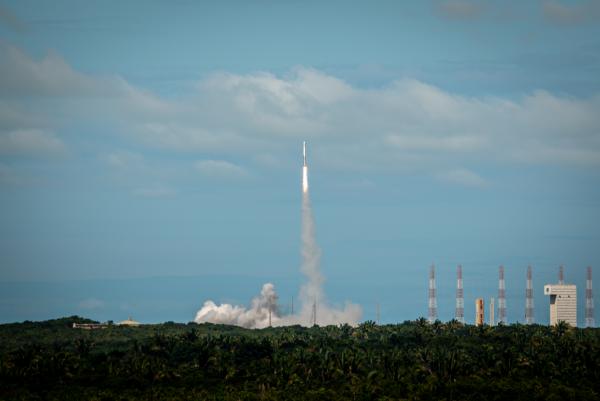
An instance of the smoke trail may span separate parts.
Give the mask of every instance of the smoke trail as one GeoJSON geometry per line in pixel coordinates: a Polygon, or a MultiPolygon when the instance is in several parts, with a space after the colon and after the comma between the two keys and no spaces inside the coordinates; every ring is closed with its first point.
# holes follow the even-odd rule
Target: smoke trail
{"type": "Polygon", "coordinates": [[[229,304],[216,305],[213,301],[206,301],[202,309],[198,311],[195,319],[196,323],[207,322],[238,325],[249,328],[263,328],[269,325],[278,326],[297,324],[310,326],[314,323],[321,325],[341,324],[346,323],[353,325],[357,325],[362,314],[360,306],[349,302],[341,309],[335,308],[328,303],[323,289],[324,279],[320,269],[320,258],[321,252],[316,240],[315,226],[309,194],[308,175],[308,167],[306,161],[306,148],[304,143],[304,163],[302,173],[302,210],[301,233],[301,251],[302,259],[301,270],[307,280],[300,289],[301,308],[298,314],[281,316],[277,304],[277,296],[272,283],[264,284],[260,296],[253,299],[252,306],[248,309],[241,306],[233,306],[229,304]]]}
{"type": "Polygon", "coordinates": [[[321,302],[324,294],[322,288],[324,282],[324,278],[320,270],[320,261],[321,251],[316,242],[316,237],[314,220],[308,190],[302,194],[302,218],[301,237],[302,245],[301,249],[302,259],[301,271],[306,276],[308,280],[301,288],[301,299],[304,303],[321,302]]]}
{"type": "Polygon", "coordinates": [[[300,295],[301,307],[299,316],[293,316],[285,317],[284,320],[288,320],[305,325],[310,325],[314,322],[320,325],[338,324],[345,323],[356,325],[361,317],[362,311],[360,306],[347,302],[342,310],[335,308],[328,304],[323,288],[324,278],[320,269],[320,260],[321,252],[316,240],[315,224],[309,195],[308,174],[308,168],[305,164],[303,168],[302,181],[302,217],[301,238],[302,244],[301,248],[302,260],[301,270],[308,280],[301,288],[300,295]]]}

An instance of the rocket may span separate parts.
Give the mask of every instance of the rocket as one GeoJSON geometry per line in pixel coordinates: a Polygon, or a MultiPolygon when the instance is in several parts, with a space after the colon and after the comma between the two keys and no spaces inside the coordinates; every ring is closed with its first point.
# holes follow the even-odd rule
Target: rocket
{"type": "Polygon", "coordinates": [[[302,180],[302,190],[305,195],[308,191],[308,169],[306,155],[306,141],[303,141],[303,159],[302,180]]]}
{"type": "Polygon", "coordinates": [[[307,166],[306,151],[306,141],[303,141],[303,166],[307,166]]]}

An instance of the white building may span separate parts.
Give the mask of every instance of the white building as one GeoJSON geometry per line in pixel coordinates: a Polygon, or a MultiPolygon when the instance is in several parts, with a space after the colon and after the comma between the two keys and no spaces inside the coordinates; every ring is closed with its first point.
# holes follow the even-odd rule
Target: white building
{"type": "Polygon", "coordinates": [[[120,326],[130,326],[135,327],[140,326],[140,323],[136,321],[135,321],[130,317],[126,320],[122,321],[117,324],[120,326]]]}
{"type": "Polygon", "coordinates": [[[550,325],[556,325],[558,322],[563,321],[574,327],[577,327],[577,300],[576,285],[570,284],[549,284],[544,286],[544,294],[550,296],[550,325]]]}

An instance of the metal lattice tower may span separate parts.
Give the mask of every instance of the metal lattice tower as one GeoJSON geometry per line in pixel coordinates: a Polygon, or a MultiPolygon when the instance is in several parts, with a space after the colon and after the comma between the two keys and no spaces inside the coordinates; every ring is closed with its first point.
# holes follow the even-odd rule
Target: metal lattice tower
{"type": "Polygon", "coordinates": [[[527,271],[526,297],[526,303],[525,318],[526,324],[534,324],[534,304],[533,295],[532,274],[532,270],[531,266],[528,266],[527,271]]]}
{"type": "Polygon", "coordinates": [[[506,324],[506,305],[505,288],[504,267],[500,265],[499,270],[499,277],[498,300],[498,323],[506,324]]]}
{"type": "Polygon", "coordinates": [[[435,273],[435,266],[432,264],[430,268],[429,279],[429,290],[428,295],[429,293],[428,312],[428,319],[431,324],[437,319],[437,303],[436,296],[435,273]]]}
{"type": "Polygon", "coordinates": [[[456,300],[455,319],[460,322],[464,324],[464,296],[463,285],[462,270],[462,266],[458,264],[457,269],[457,281],[456,296],[456,300]]]}
{"type": "Polygon", "coordinates": [[[585,323],[586,327],[595,327],[594,310],[594,305],[592,287],[592,269],[590,265],[587,268],[586,293],[586,300],[585,319],[585,323]]]}
{"type": "Polygon", "coordinates": [[[564,269],[563,265],[560,265],[559,267],[558,284],[560,285],[564,285],[564,269]]]}

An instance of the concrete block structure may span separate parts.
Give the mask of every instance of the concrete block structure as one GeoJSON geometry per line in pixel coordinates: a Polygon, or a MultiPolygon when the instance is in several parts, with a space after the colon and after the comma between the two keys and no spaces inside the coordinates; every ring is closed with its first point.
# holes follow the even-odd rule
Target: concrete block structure
{"type": "Polygon", "coordinates": [[[558,322],[563,321],[574,327],[577,327],[577,296],[576,285],[570,284],[549,284],[544,286],[544,294],[550,296],[550,325],[556,325],[558,322]]]}

